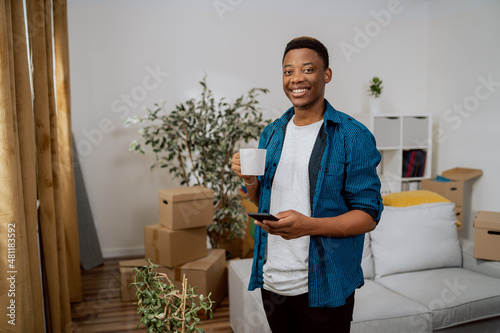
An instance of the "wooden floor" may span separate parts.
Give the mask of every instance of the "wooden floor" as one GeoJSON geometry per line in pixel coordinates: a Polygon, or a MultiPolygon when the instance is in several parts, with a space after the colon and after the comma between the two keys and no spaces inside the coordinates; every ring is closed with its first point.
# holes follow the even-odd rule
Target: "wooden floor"
{"type": "MultiPolygon", "coordinates": [[[[83,301],[76,303],[72,303],[72,332],[84,333],[89,332],[131,332],[146,331],[136,328],[139,320],[133,301],[127,302],[121,302],[120,285],[120,278],[118,261],[124,259],[131,259],[129,258],[123,258],[119,259],[106,259],[103,265],[86,271],[82,271],[83,301]]],[[[232,333],[229,322],[229,298],[226,296],[218,307],[214,311],[213,319],[201,320],[205,324],[198,326],[203,329],[208,333],[214,332],[221,333],[232,333]]]]}

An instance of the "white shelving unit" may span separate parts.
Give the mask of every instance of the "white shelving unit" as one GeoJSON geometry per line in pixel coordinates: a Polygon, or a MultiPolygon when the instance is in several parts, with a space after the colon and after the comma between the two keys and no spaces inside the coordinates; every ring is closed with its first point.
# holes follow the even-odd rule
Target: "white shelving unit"
{"type": "Polygon", "coordinates": [[[381,195],[407,190],[415,190],[420,188],[420,181],[425,178],[430,178],[431,174],[432,144],[432,115],[428,114],[367,113],[354,115],[354,117],[370,129],[376,138],[377,147],[383,157],[378,168],[378,173],[382,183],[381,195]],[[405,177],[404,161],[404,156],[410,155],[412,151],[421,151],[425,153],[425,162],[421,168],[422,172],[419,176],[412,175],[405,177]]]}

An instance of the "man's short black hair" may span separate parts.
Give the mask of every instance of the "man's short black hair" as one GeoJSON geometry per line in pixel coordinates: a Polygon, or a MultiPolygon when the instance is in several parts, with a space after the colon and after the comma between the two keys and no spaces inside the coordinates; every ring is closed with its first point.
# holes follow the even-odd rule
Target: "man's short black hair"
{"type": "Polygon", "coordinates": [[[314,38],[305,36],[303,37],[298,37],[291,40],[287,45],[285,49],[282,62],[283,61],[287,53],[292,50],[296,49],[307,48],[315,51],[319,56],[323,60],[325,68],[329,68],[329,58],[327,48],[318,40],[314,38]]]}

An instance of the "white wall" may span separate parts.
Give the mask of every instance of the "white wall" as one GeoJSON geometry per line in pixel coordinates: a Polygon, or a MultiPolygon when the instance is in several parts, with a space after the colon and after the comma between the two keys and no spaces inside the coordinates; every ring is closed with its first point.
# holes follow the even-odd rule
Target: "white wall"
{"type": "Polygon", "coordinates": [[[465,197],[465,207],[463,237],[473,240],[473,219],[478,210],[500,211],[498,188],[500,184],[500,26],[500,1],[479,1],[474,4],[480,7],[470,8],[471,1],[441,1],[430,1],[429,10],[430,18],[428,26],[428,55],[427,110],[434,113],[435,127],[435,143],[434,172],[438,173],[456,166],[483,169],[483,176],[474,181],[466,182],[466,189],[473,191],[465,197]],[[455,12],[458,7],[464,11],[455,12]]]}
{"type": "MultiPolygon", "coordinates": [[[[291,1],[195,0],[191,1],[71,0],[68,5],[73,125],[73,131],[101,246],[105,257],[143,253],[143,225],[157,223],[158,215],[157,190],[177,186],[177,182],[170,179],[168,173],[148,172],[152,157],[127,152],[129,143],[138,137],[137,128],[123,128],[122,121],[127,115],[142,114],[142,108],[163,99],[171,106],[194,96],[201,90],[197,82],[207,73],[209,86],[217,97],[235,98],[253,87],[269,88],[272,92],[259,100],[267,118],[277,118],[289,105],[281,89],[281,60],[284,47],[291,38],[307,34],[322,40],[329,49],[334,76],[327,90],[327,97],[334,106],[343,111],[352,114],[365,111],[367,107],[367,82],[376,74],[386,83],[381,107],[387,112],[440,112],[451,104],[430,92],[425,86],[432,86],[438,78],[434,68],[440,66],[438,56],[442,48],[427,29],[445,33],[446,22],[439,26],[439,17],[427,23],[429,2],[404,0],[322,1],[291,1]],[[346,47],[356,53],[346,54],[346,47]]],[[[438,171],[448,166],[438,158],[438,171]]],[[[460,36],[456,36],[454,50],[459,48],[460,36]]],[[[450,144],[435,150],[455,149],[450,144]]],[[[486,64],[482,64],[486,74],[492,71],[486,64]]],[[[484,189],[483,198],[493,193],[484,189]]],[[[485,156],[480,158],[481,164],[489,160],[485,156]]],[[[449,98],[454,101],[467,94],[449,98]]],[[[490,48],[485,42],[480,49],[490,48]]],[[[450,24],[458,24],[450,17],[450,24]]],[[[482,181],[489,179],[486,173],[482,181]]],[[[446,158],[451,166],[456,165],[446,158]]]]}

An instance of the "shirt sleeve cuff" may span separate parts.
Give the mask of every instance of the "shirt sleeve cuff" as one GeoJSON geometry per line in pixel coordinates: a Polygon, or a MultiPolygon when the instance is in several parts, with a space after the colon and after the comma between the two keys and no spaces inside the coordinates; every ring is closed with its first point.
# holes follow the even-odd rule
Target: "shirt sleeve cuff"
{"type": "Polygon", "coordinates": [[[378,225],[379,219],[379,212],[376,210],[374,210],[366,208],[357,208],[357,209],[365,212],[371,216],[378,225]]]}

